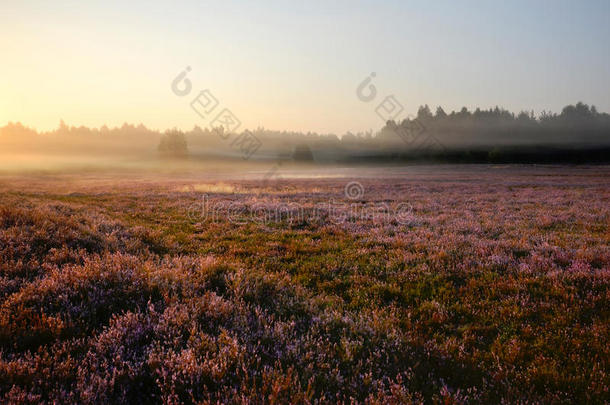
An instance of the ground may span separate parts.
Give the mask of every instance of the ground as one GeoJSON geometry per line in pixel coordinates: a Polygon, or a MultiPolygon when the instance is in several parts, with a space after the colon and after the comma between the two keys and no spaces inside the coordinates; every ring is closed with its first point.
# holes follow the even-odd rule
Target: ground
{"type": "Polygon", "coordinates": [[[474,165],[331,169],[312,172],[284,169],[272,178],[189,172],[7,173],[0,175],[0,402],[149,403],[261,402],[478,403],[607,403],[610,399],[610,167],[478,166],[474,165]]]}

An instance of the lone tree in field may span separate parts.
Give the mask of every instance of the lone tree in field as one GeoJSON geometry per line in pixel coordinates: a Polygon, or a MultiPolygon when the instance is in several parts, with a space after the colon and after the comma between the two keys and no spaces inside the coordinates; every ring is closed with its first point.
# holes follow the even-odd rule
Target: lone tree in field
{"type": "Polygon", "coordinates": [[[176,130],[167,131],[161,138],[160,142],[158,146],[158,150],[163,156],[172,157],[186,157],[188,153],[186,138],[182,132],[176,130]]]}
{"type": "Polygon", "coordinates": [[[309,146],[305,144],[300,144],[295,147],[295,148],[292,155],[293,160],[298,161],[308,161],[310,162],[314,160],[312,152],[309,146]]]}

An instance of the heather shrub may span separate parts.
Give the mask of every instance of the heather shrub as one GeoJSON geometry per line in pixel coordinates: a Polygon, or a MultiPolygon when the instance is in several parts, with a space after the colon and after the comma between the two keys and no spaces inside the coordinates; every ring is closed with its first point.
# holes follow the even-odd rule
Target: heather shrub
{"type": "Polygon", "coordinates": [[[88,351],[78,369],[77,374],[78,378],[77,387],[82,403],[131,403],[153,400],[155,396],[154,383],[154,377],[147,364],[147,354],[149,345],[154,341],[153,322],[150,316],[140,313],[128,312],[121,316],[114,316],[108,326],[90,342],[88,351]]]}
{"type": "MultiPolygon", "coordinates": [[[[231,223],[226,205],[220,205],[218,220],[188,218],[188,209],[202,197],[175,179],[146,185],[136,182],[109,189],[106,184],[87,184],[82,194],[58,196],[50,184],[47,193],[0,195],[0,363],[0,403],[362,403],[375,404],[582,403],[601,404],[609,401],[610,270],[608,182],[590,169],[583,169],[587,176],[566,176],[562,169],[545,169],[536,176],[513,169],[498,177],[477,171],[365,182],[367,197],[392,203],[407,200],[413,207],[413,220],[380,222],[354,216],[342,224],[320,220],[231,223]]],[[[274,208],[282,201],[299,201],[310,213],[317,202],[343,199],[344,183],[329,179],[316,182],[292,180],[264,186],[254,180],[232,185],[230,190],[210,191],[210,203],[232,199],[249,208],[261,203],[274,208]]]]}
{"type": "Polygon", "coordinates": [[[58,338],[66,338],[82,336],[104,324],[113,314],[142,306],[149,300],[158,296],[158,292],[148,289],[144,279],[140,273],[142,265],[136,257],[120,254],[107,254],[109,255],[87,257],[82,265],[69,265],[52,271],[44,277],[26,285],[19,291],[8,296],[0,306],[0,346],[36,349],[39,345],[51,342],[58,338]]]}
{"type": "Polygon", "coordinates": [[[21,278],[28,281],[63,264],[82,264],[82,259],[89,254],[118,251],[139,254],[146,253],[146,246],[116,221],[110,221],[91,210],[87,211],[79,210],[64,204],[41,204],[35,207],[21,208],[10,206],[0,206],[0,274],[9,276],[14,279],[21,278]]]}

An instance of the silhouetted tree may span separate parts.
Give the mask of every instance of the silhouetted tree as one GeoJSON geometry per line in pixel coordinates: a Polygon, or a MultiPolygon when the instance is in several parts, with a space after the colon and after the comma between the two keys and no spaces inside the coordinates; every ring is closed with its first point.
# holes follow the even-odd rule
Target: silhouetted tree
{"type": "Polygon", "coordinates": [[[311,150],[309,146],[305,144],[300,144],[295,147],[292,157],[294,161],[313,161],[313,155],[311,150]]]}
{"type": "Polygon", "coordinates": [[[438,106],[436,110],[436,113],[435,118],[438,119],[443,119],[447,117],[447,115],[441,106],[438,106]]]}
{"type": "Polygon", "coordinates": [[[424,105],[426,106],[420,106],[418,110],[417,117],[420,120],[425,122],[429,121],[433,118],[433,114],[432,114],[428,105],[424,105]]]}
{"type": "Polygon", "coordinates": [[[173,157],[185,157],[188,153],[187,142],[183,133],[179,131],[175,130],[171,130],[166,132],[161,138],[160,142],[158,146],[158,151],[163,155],[173,157]]]}

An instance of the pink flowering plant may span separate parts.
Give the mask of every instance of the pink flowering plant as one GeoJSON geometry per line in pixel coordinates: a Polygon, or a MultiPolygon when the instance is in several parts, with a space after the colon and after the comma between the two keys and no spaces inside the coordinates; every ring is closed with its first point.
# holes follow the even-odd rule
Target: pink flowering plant
{"type": "Polygon", "coordinates": [[[410,204],[409,221],[380,220],[368,215],[349,215],[341,222],[327,220],[331,213],[315,209],[323,202],[346,200],[344,179],[284,179],[264,184],[257,180],[232,182],[229,191],[197,191],[189,178],[172,177],[153,183],[117,179],[112,185],[102,178],[65,183],[61,177],[38,181],[36,177],[0,179],[0,403],[440,403],[444,404],[513,403],[607,403],[610,399],[610,192],[607,167],[479,170],[475,168],[452,172],[418,172],[409,178],[357,179],[366,192],[356,204],[410,204]],[[303,213],[302,217],[277,217],[272,221],[232,220],[227,202],[248,208],[265,206],[270,213],[294,202],[303,213]],[[216,211],[215,217],[193,216],[193,206],[200,204],[203,193],[216,211]]]}

